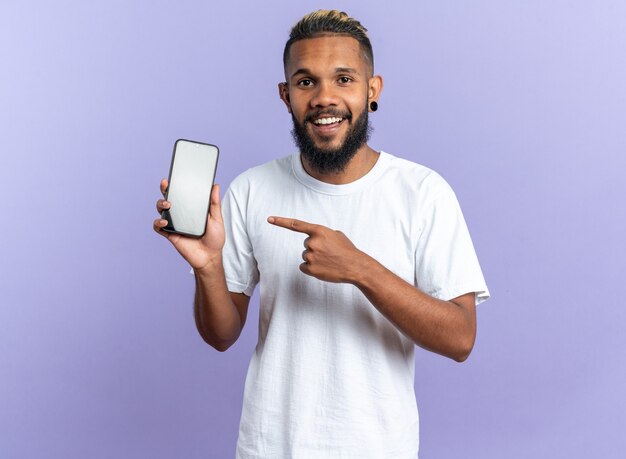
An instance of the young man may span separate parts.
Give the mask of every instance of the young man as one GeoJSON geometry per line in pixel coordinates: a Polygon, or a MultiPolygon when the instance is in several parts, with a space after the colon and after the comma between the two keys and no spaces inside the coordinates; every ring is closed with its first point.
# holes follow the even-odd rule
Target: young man
{"type": "MultiPolygon", "coordinates": [[[[218,186],[213,188],[207,233],[200,241],[162,232],[165,221],[156,219],[153,228],[167,238],[193,267],[196,280],[195,314],[198,330],[207,343],[223,352],[238,339],[246,318],[249,298],[258,282],[261,286],[259,338],[247,375],[237,452],[239,458],[337,457],[416,458],[418,450],[419,421],[414,392],[414,345],[463,362],[472,350],[476,331],[475,305],[489,296],[456,196],[446,182],[434,171],[367,146],[370,112],[375,112],[384,82],[374,72],[372,49],[364,27],[357,21],[338,11],[320,11],[307,15],[294,26],[284,52],[285,82],[279,84],[279,93],[294,121],[293,135],[300,152],[248,170],[233,181],[221,206],[218,186]]],[[[158,200],[157,211],[169,208],[169,202],[158,200]]]]}

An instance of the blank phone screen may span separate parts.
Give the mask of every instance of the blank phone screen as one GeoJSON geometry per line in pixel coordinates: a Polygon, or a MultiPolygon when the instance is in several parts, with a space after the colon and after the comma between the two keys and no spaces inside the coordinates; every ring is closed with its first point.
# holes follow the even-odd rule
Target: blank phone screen
{"type": "Polygon", "coordinates": [[[169,184],[166,198],[170,202],[171,208],[163,213],[163,218],[169,221],[164,230],[194,236],[202,236],[205,232],[209,207],[211,189],[215,178],[218,156],[218,148],[215,146],[181,139],[176,142],[171,166],[169,184]]]}

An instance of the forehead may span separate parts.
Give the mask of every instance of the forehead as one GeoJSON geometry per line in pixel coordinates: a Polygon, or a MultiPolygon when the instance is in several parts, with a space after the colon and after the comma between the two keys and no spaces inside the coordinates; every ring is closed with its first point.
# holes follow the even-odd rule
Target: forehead
{"type": "Polygon", "coordinates": [[[359,43],[357,40],[349,36],[322,36],[320,37],[310,38],[297,41],[291,45],[285,69],[287,79],[296,71],[303,68],[309,69],[313,72],[321,72],[328,71],[343,67],[356,69],[362,73],[366,73],[367,63],[359,43]]]}

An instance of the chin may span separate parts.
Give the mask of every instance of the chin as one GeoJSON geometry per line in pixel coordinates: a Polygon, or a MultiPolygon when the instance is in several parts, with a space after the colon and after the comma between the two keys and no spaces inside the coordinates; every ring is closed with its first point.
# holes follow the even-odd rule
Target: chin
{"type": "Polygon", "coordinates": [[[344,144],[343,140],[339,141],[340,140],[330,141],[315,142],[315,147],[330,154],[338,152],[343,149],[344,144]]]}

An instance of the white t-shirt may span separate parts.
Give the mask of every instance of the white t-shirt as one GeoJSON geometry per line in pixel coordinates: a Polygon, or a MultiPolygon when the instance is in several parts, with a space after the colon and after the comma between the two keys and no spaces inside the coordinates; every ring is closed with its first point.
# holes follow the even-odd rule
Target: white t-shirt
{"type": "Polygon", "coordinates": [[[258,344],[252,356],[246,380],[237,451],[237,458],[417,458],[419,442],[419,422],[414,390],[414,343],[386,319],[354,285],[323,282],[299,271],[306,236],[267,223],[268,215],[295,218],[342,231],[355,245],[402,278],[436,298],[447,300],[475,291],[477,304],[490,297],[462,214],[453,190],[437,173],[425,167],[382,152],[372,171],[353,183],[334,185],[315,180],[304,171],[298,153],[248,170],[233,181],[223,200],[226,241],[223,260],[229,290],[250,295],[260,280],[260,312],[258,344]]]}

